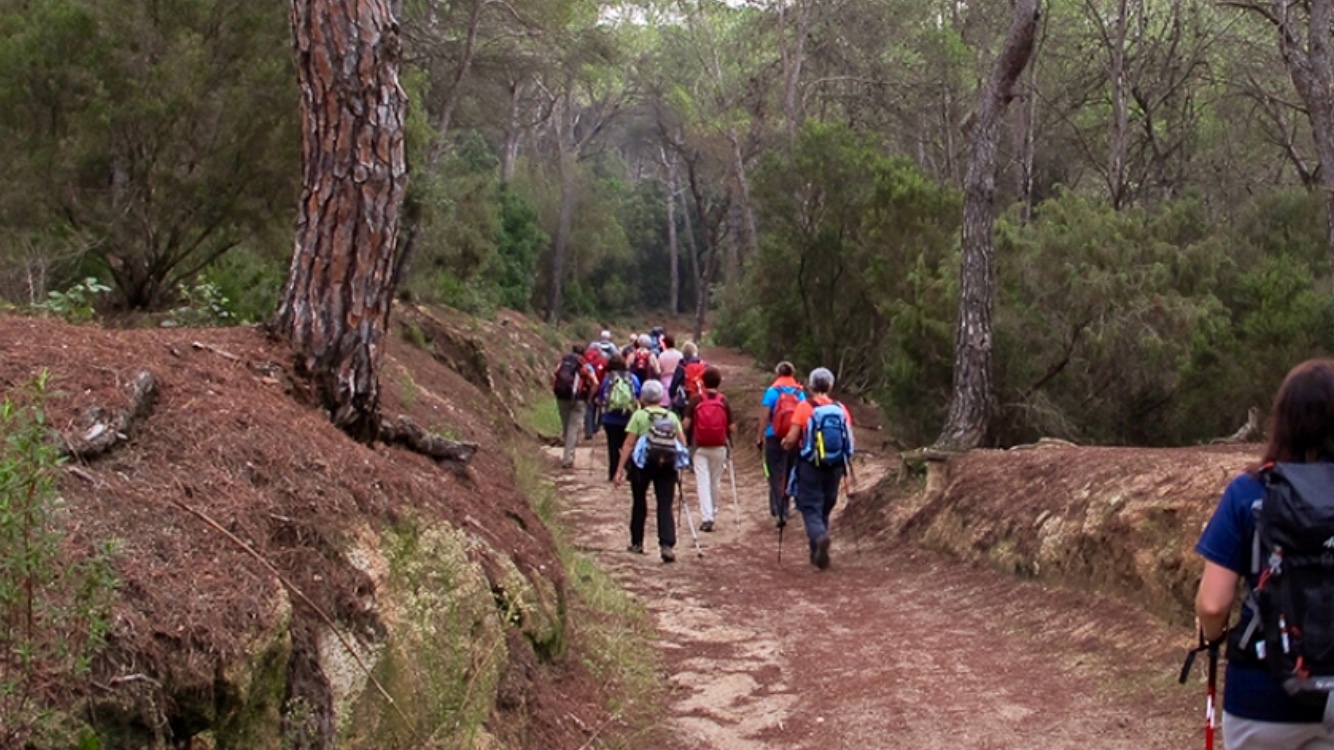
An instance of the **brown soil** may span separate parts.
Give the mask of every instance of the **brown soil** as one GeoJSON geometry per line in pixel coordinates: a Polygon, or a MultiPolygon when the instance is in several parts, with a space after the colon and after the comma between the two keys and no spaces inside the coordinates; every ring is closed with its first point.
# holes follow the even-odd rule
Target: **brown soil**
{"type": "MultiPolygon", "coordinates": [[[[406,414],[425,427],[482,445],[468,470],[451,470],[401,448],[359,446],[331,427],[322,411],[304,404],[285,349],[254,329],[113,331],[0,315],[0,384],[10,392],[47,367],[59,394],[48,404],[52,424],[70,437],[83,431],[88,408],[124,408],[126,383],[142,368],[154,372],[162,391],[148,420],[105,457],[67,470],[59,484],[71,510],[70,554],[109,536],[126,541],[116,564],[124,600],[116,609],[110,645],[88,690],[101,696],[119,676],[140,672],[207,690],[220,662],[246,640],[253,622],[269,616],[259,592],[277,584],[256,561],[173,503],[178,500],[211,516],[250,544],[341,622],[366,626],[364,582],[337,557],[338,541],[356,521],[391,524],[405,513],[426,514],[469,529],[513,556],[524,573],[560,578],[552,541],[515,485],[505,442],[520,439],[510,410],[548,371],[554,350],[538,331],[513,315],[491,324],[398,310],[383,378],[385,415],[406,414]],[[405,344],[404,337],[425,337],[428,350],[405,344]]],[[[725,482],[716,532],[699,535],[704,555],[696,556],[688,529],[678,530],[677,564],[626,553],[629,491],[606,484],[603,437],[582,444],[574,472],[559,471],[556,450],[546,449],[572,540],[591,553],[646,605],[656,623],[669,695],[661,748],[1176,748],[1199,737],[1201,689],[1176,686],[1175,674],[1190,633],[1116,600],[1023,580],[918,548],[874,513],[834,511],[833,567],[821,573],[809,565],[800,521],[788,525],[781,562],[755,451],[738,452],[736,505],[725,482]]],[[[566,658],[545,664],[516,648],[492,730],[515,747],[566,750],[595,746],[608,736],[604,689],[582,667],[576,609],[574,642],[566,658]]],[[[704,355],[725,370],[724,388],[748,421],[767,377],[742,356],[712,349],[704,355]]],[[[862,491],[899,465],[868,409],[857,409],[862,491]]],[[[981,490],[1019,494],[1031,477],[997,474],[981,490]]],[[[1121,456],[1088,453],[1089,471],[1114,469],[1121,456]]]]}
{"type": "MultiPolygon", "coordinates": [[[[698,534],[703,556],[696,555],[688,528],[678,528],[677,563],[665,566],[655,555],[627,554],[629,490],[605,483],[605,444],[600,436],[583,444],[574,471],[553,470],[576,541],[594,554],[650,610],[660,632],[659,646],[671,688],[668,748],[1178,748],[1198,739],[1201,724],[1199,684],[1181,688],[1174,680],[1191,633],[1119,601],[1019,579],[916,547],[880,530],[874,518],[845,519],[846,497],[833,513],[833,566],[822,573],[808,563],[805,537],[798,520],[785,531],[781,563],[757,454],[741,449],[736,461],[737,505],[725,480],[716,531],[698,534]]],[[[709,349],[705,356],[724,370],[724,389],[747,420],[768,377],[743,357],[709,349]]],[[[867,487],[899,462],[881,446],[873,415],[859,409],[859,486],[867,487]]],[[[987,489],[997,493],[1019,491],[1025,479],[1017,476],[987,489]]],[[[685,476],[686,492],[695,520],[699,520],[691,476],[685,476]]],[[[656,539],[651,511],[646,540],[656,539]]]]}

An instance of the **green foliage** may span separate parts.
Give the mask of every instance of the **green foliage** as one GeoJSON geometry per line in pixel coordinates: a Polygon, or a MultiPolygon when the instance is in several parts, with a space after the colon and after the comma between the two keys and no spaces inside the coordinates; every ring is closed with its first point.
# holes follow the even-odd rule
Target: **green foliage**
{"type": "Polygon", "coordinates": [[[112,290],[94,277],[89,277],[63,291],[49,291],[46,300],[40,304],[34,305],[34,309],[61,317],[72,322],[85,322],[92,319],[95,313],[96,298],[112,290]]]}
{"type": "Polygon", "coordinates": [[[888,158],[872,143],[840,125],[810,121],[789,155],[768,160],[756,178],[756,201],[769,228],[744,289],[723,290],[724,308],[717,321],[725,340],[745,343],[767,360],[790,359],[804,370],[821,364],[833,368],[843,388],[881,391],[891,396],[886,402],[896,425],[926,418],[917,412],[927,403],[927,416],[934,412],[936,383],[925,377],[953,361],[948,337],[936,321],[949,320],[955,244],[960,207],[958,194],[926,179],[920,171],[905,161],[888,158]]]}
{"type": "Polygon", "coordinates": [[[85,675],[107,629],[107,607],[116,583],[108,561],[115,548],[110,543],[81,559],[70,560],[71,551],[63,543],[67,535],[58,523],[63,504],[56,487],[56,472],[62,459],[51,441],[44,410],[49,384],[45,371],[26,388],[0,401],[0,717],[0,747],[19,747],[47,707],[43,703],[55,684],[85,675]]]}
{"type": "Polygon", "coordinates": [[[81,234],[87,241],[88,263],[67,273],[97,272],[112,279],[120,305],[156,309],[170,303],[179,284],[189,284],[208,262],[279,224],[290,231],[290,214],[272,208],[296,204],[298,116],[292,84],[289,21],[280,6],[239,4],[215,0],[169,0],[148,4],[127,0],[53,0],[36,4],[7,0],[0,7],[0,145],[9,178],[0,189],[0,224],[29,236],[81,234]]]}

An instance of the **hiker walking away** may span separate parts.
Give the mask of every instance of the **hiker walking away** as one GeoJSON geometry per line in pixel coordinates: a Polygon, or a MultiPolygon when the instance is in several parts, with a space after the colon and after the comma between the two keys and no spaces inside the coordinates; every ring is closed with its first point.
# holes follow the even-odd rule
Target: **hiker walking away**
{"type": "Polygon", "coordinates": [[[663,347],[661,353],[657,355],[659,366],[659,378],[664,390],[663,407],[670,407],[672,403],[672,392],[671,387],[678,365],[683,359],[683,352],[675,348],[675,338],[669,334],[663,334],[661,341],[663,347]]]}
{"type": "Polygon", "coordinates": [[[563,356],[552,377],[552,390],[557,402],[561,422],[564,449],[561,466],[567,469],[573,467],[574,454],[588,401],[592,396],[597,381],[591,367],[586,364],[581,356],[582,347],[575,345],[571,351],[563,356]]]}
{"type": "Polygon", "coordinates": [[[655,326],[648,332],[649,340],[648,346],[655,356],[661,355],[663,349],[663,339],[666,335],[665,329],[661,326],[655,326]]]}
{"type": "Polygon", "coordinates": [[[714,530],[721,478],[726,467],[728,452],[735,425],[729,404],[719,390],[722,380],[721,372],[715,367],[708,367],[703,374],[703,393],[689,402],[682,422],[684,430],[690,437],[693,448],[692,461],[702,518],[700,531],[709,532],[714,530]]]}
{"type": "Polygon", "coordinates": [[[698,356],[698,346],[693,342],[686,342],[681,349],[683,356],[676,369],[668,389],[672,396],[672,409],[679,415],[683,415],[691,399],[701,396],[704,390],[702,377],[709,364],[698,356]]]}
{"type": "Polygon", "coordinates": [[[766,476],[769,482],[769,505],[771,516],[775,518],[779,528],[783,527],[789,515],[787,485],[789,475],[796,459],[797,450],[784,448],[781,443],[792,425],[792,417],[798,405],[807,398],[800,384],[794,377],[794,367],[790,362],[782,361],[775,368],[776,378],[766,390],[762,399],[762,412],[759,419],[760,431],[757,440],[757,448],[762,451],[766,476]]]}
{"type": "Polygon", "coordinates": [[[583,427],[585,439],[591,439],[598,431],[601,420],[601,407],[596,397],[600,390],[600,386],[605,374],[607,360],[603,357],[601,348],[595,343],[587,348],[582,355],[585,362],[591,369],[594,379],[592,389],[593,393],[584,412],[583,427]]]}
{"type": "Polygon", "coordinates": [[[812,563],[822,570],[829,566],[831,541],[828,528],[831,513],[836,504],[840,483],[853,453],[852,421],[848,409],[829,396],[835,381],[831,370],[821,367],[811,372],[807,383],[808,398],[797,406],[788,432],[781,442],[786,450],[799,449],[799,457],[795,464],[796,486],[796,507],[801,514],[810,545],[812,563]]]}
{"type": "Polygon", "coordinates": [[[600,405],[602,425],[606,433],[608,458],[607,481],[612,482],[619,464],[627,426],[633,414],[638,408],[641,384],[627,369],[624,358],[617,352],[608,361],[605,374],[596,401],[600,405]]]}
{"type": "Polygon", "coordinates": [[[660,381],[651,380],[643,384],[640,396],[641,409],[635,412],[629,421],[613,481],[618,487],[623,482],[628,467],[632,498],[629,551],[642,554],[647,510],[647,494],[651,485],[655,494],[657,527],[661,558],[664,563],[675,562],[674,548],[676,539],[672,502],[678,478],[678,470],[687,466],[689,461],[680,422],[676,415],[661,406],[662,388],[660,381]]]}
{"type": "Polygon", "coordinates": [[[626,360],[628,365],[634,352],[639,347],[639,339],[640,335],[636,333],[632,333],[627,344],[621,348],[621,354],[626,360]]]}
{"type": "Polygon", "coordinates": [[[1227,750],[1286,748],[1329,750],[1334,747],[1327,692],[1304,689],[1320,686],[1300,679],[1305,677],[1315,680],[1334,674],[1334,658],[1329,648],[1334,639],[1334,603],[1328,593],[1334,580],[1328,549],[1334,534],[1334,433],[1334,359],[1312,359],[1293,368],[1282,383],[1272,407],[1267,442],[1260,460],[1229,482],[1195,548],[1205,560],[1195,606],[1201,639],[1212,649],[1228,639],[1222,727],[1227,750]],[[1245,578],[1247,596],[1238,622],[1229,631],[1228,622],[1239,580],[1245,578]],[[1285,690],[1284,681],[1300,692],[1285,690]]]}
{"type": "Polygon", "coordinates": [[[618,348],[612,340],[612,333],[605,329],[600,332],[599,340],[590,344],[590,347],[597,347],[604,360],[610,360],[611,356],[619,352],[618,348]]]}
{"type": "Polygon", "coordinates": [[[642,384],[646,384],[650,379],[657,380],[659,375],[659,364],[657,358],[650,349],[648,334],[639,336],[635,349],[627,358],[627,365],[631,373],[637,377],[642,384]]]}

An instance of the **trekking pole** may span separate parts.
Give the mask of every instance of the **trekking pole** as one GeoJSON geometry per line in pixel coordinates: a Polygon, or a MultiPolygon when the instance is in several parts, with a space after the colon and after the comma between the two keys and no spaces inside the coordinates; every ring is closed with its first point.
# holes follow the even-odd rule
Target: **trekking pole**
{"type": "Polygon", "coordinates": [[[692,514],[689,509],[684,489],[684,484],[678,471],[678,480],[677,480],[680,497],[680,505],[684,510],[686,517],[698,556],[702,558],[704,555],[699,539],[698,534],[694,526],[692,514]]]}
{"type": "MultiPolygon", "coordinates": [[[[844,457],[845,471],[845,476],[843,482],[843,489],[848,501],[845,507],[845,516],[851,509],[852,493],[850,489],[849,473],[852,471],[847,456],[844,457]]],[[[859,525],[855,520],[851,520],[857,555],[860,555],[861,549],[860,544],[859,525]]]]}
{"type": "Polygon", "coordinates": [[[1213,750],[1216,725],[1216,694],[1217,672],[1221,640],[1213,642],[1206,642],[1202,630],[1200,630],[1198,647],[1190,650],[1187,655],[1179,677],[1179,684],[1185,684],[1197,654],[1203,651],[1208,652],[1207,678],[1206,676],[1207,692],[1205,715],[1205,750],[1213,750]]]}
{"type": "Polygon", "coordinates": [[[730,440],[727,449],[727,463],[734,502],[734,511],[738,525],[740,524],[741,518],[733,461],[733,452],[730,440]]]}

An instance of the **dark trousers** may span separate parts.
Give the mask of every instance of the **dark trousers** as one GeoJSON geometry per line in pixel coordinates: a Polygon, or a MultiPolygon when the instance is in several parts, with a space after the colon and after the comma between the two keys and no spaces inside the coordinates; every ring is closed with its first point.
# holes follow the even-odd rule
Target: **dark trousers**
{"type": "Polygon", "coordinates": [[[590,439],[597,433],[599,426],[602,414],[601,408],[591,402],[585,410],[584,419],[584,434],[586,439],[590,439]]]}
{"type": "MultiPolygon", "coordinates": [[[[619,461],[626,433],[626,425],[603,424],[607,440],[608,458],[608,482],[613,481],[616,468],[619,461]]],[[[629,465],[628,470],[633,471],[634,467],[629,465]]]]}
{"type": "Polygon", "coordinates": [[[769,508],[772,517],[786,519],[788,512],[788,495],[786,486],[792,467],[797,460],[798,450],[787,451],[782,448],[780,438],[768,435],[765,439],[764,460],[768,470],[769,492],[769,508]]]}
{"type": "Polygon", "coordinates": [[[801,514],[812,552],[819,537],[827,534],[830,515],[836,504],[840,483],[845,470],[844,466],[818,467],[807,461],[798,460],[796,468],[797,479],[796,488],[796,508],[801,514]]]}
{"type": "Polygon", "coordinates": [[[631,544],[642,546],[647,516],[647,495],[650,484],[654,491],[656,502],[656,515],[659,546],[666,548],[675,547],[676,540],[673,510],[673,495],[677,484],[678,472],[673,468],[652,467],[640,469],[631,465],[629,469],[632,500],[630,527],[631,544]]]}

